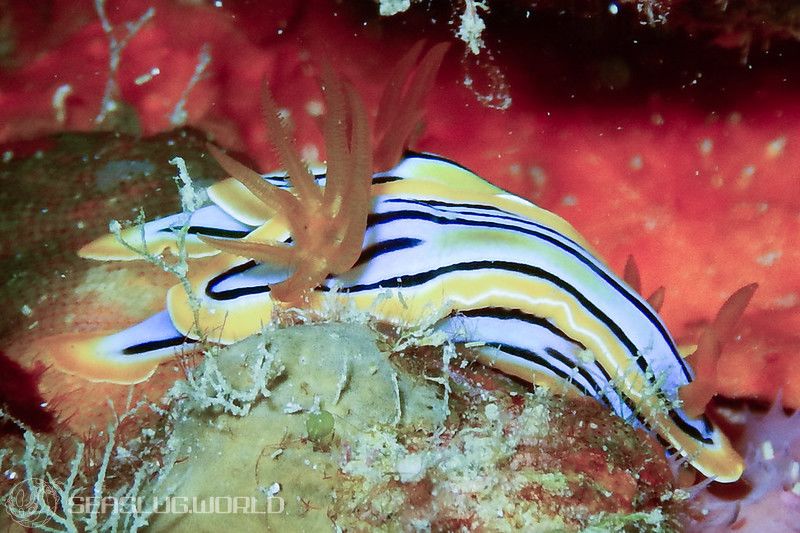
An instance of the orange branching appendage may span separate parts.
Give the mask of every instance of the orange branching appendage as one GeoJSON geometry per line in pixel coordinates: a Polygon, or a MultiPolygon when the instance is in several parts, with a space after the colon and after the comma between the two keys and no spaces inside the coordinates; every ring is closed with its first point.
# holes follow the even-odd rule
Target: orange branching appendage
{"type": "Polygon", "coordinates": [[[340,274],[352,268],[360,256],[371,200],[372,169],[387,170],[399,161],[423,115],[422,102],[430,89],[449,45],[445,43],[434,45],[414,69],[425,42],[419,41],[409,50],[392,71],[389,83],[380,101],[377,119],[380,128],[375,137],[374,159],[368,121],[364,106],[354,89],[334,75],[330,67],[324,68],[324,88],[328,112],[323,124],[327,155],[326,187],[320,188],[292,145],[287,129],[278,116],[276,106],[265,87],[263,101],[264,113],[270,138],[293,186],[293,192],[281,189],[267,182],[257,173],[226,155],[214,146],[208,148],[222,167],[260,200],[272,216],[282,216],[287,222],[293,240],[291,244],[250,239],[236,240],[202,236],[202,240],[224,252],[286,267],[294,271],[289,278],[270,287],[273,298],[286,302],[298,302],[310,290],[317,286],[329,275],[340,274]]]}
{"type": "Polygon", "coordinates": [[[223,168],[252,192],[273,214],[282,215],[288,223],[293,242],[287,243],[202,237],[204,241],[225,252],[288,267],[294,271],[288,279],[271,286],[272,297],[285,302],[298,302],[308,290],[317,286],[330,274],[339,274],[351,268],[360,255],[371,199],[372,156],[369,125],[364,105],[352,87],[336,77],[330,69],[326,69],[324,88],[328,112],[323,123],[328,163],[325,189],[320,188],[293,146],[287,128],[278,117],[276,105],[265,87],[263,101],[264,113],[271,141],[275,148],[293,186],[293,193],[279,188],[267,182],[258,174],[212,146],[208,149],[223,168]]]}
{"type": "Polygon", "coordinates": [[[376,120],[376,130],[375,169],[380,170],[388,170],[398,162],[413,136],[415,129],[421,124],[424,111],[423,101],[429,92],[445,55],[449,47],[449,43],[440,43],[432,47],[421,60],[413,77],[411,73],[424,46],[424,41],[420,40],[407,52],[390,73],[388,83],[379,104],[376,120]]]}
{"type": "Polygon", "coordinates": [[[734,329],[758,286],[755,282],[742,287],[729,297],[719,310],[715,319],[702,333],[696,351],[687,358],[695,372],[695,380],[681,388],[679,395],[684,404],[684,410],[691,416],[698,416],[704,412],[707,404],[717,392],[717,369],[721,359],[722,347],[733,335],[734,329]]]}

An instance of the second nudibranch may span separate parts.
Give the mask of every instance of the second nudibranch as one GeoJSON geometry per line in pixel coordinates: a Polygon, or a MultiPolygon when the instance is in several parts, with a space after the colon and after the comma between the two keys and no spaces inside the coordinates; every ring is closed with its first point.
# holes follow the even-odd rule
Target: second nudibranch
{"type": "MultiPolygon", "coordinates": [[[[306,296],[305,306],[316,309],[332,298],[346,299],[384,321],[408,327],[437,318],[436,327],[454,341],[481,345],[479,361],[533,383],[562,387],[596,398],[632,424],[650,427],[667,447],[686,457],[703,475],[730,482],[742,475],[742,462],[724,435],[705,418],[691,418],[681,409],[677,391],[694,378],[657,313],[594,255],[579,234],[563,219],[492,185],[458,164],[430,154],[407,153],[393,169],[373,175],[370,207],[360,255],[351,269],[326,278],[306,296]]],[[[221,252],[203,238],[291,242],[289,227],[283,214],[269,218],[253,193],[231,178],[208,188],[211,203],[193,214],[184,246],[191,257],[209,257],[192,265],[189,274],[193,290],[200,300],[199,325],[207,338],[227,345],[259,332],[271,319],[275,303],[270,288],[292,276],[292,267],[221,252]]],[[[95,380],[131,383],[146,379],[158,365],[197,341],[195,314],[180,284],[168,292],[166,310],[126,330],[102,337],[72,336],[55,355],[61,369],[95,380]]],[[[151,254],[175,247],[183,213],[127,230],[122,237],[135,246],[144,238],[151,254]]],[[[109,234],[86,246],[80,253],[94,259],[130,260],[139,258],[109,234]]],[[[264,181],[288,191],[289,183],[281,174],[263,176],[264,181]]],[[[327,185],[323,169],[313,176],[319,186],[327,185]]]]}

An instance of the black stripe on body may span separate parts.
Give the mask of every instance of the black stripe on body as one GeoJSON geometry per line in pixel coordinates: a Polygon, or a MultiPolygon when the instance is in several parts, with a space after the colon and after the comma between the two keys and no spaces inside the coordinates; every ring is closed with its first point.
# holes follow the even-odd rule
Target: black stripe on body
{"type": "Polygon", "coordinates": [[[384,254],[415,247],[423,243],[423,240],[412,238],[397,238],[379,242],[363,249],[353,268],[357,267],[379,256],[384,254]]]}
{"type": "MultiPolygon", "coordinates": [[[[566,355],[551,347],[546,347],[544,351],[551,358],[560,362],[564,365],[577,371],[590,385],[594,393],[589,395],[598,398],[605,395],[604,391],[607,390],[605,386],[600,386],[591,374],[589,374],[587,370],[578,365],[566,355]]],[[[610,401],[605,402],[609,406],[611,400],[606,397],[610,401]]],[[[599,363],[595,362],[595,366],[601,366],[599,363]]],[[[576,384],[569,379],[569,383],[576,384]]]]}
{"type": "MultiPolygon", "coordinates": [[[[291,189],[291,185],[290,180],[283,176],[262,176],[265,180],[276,186],[287,190],[291,189]]],[[[372,178],[372,184],[377,184],[388,183],[402,180],[407,178],[385,174],[383,175],[374,174],[372,178]]],[[[327,186],[327,176],[325,172],[321,174],[314,174],[314,178],[318,185],[322,187],[327,186]],[[325,183],[322,183],[324,179],[325,183]]]]}
{"type": "MultiPolygon", "coordinates": [[[[269,285],[258,285],[218,291],[215,289],[218,285],[231,278],[258,266],[261,263],[251,260],[227,270],[211,279],[207,284],[205,290],[206,296],[217,301],[231,300],[243,296],[270,292],[269,285]]],[[[362,252],[354,267],[367,262],[381,255],[417,246],[423,242],[419,239],[407,238],[400,238],[381,242],[366,248],[362,252]]],[[[326,291],[330,289],[323,286],[321,290],[326,291]]],[[[287,239],[288,244],[292,239],[287,239]]]]}
{"type": "Polygon", "coordinates": [[[216,292],[215,287],[229,278],[247,271],[259,265],[260,264],[252,259],[242,264],[231,268],[211,279],[207,284],[205,290],[205,294],[210,298],[214,300],[221,301],[231,300],[243,296],[255,294],[266,293],[270,291],[269,285],[260,285],[224,290],[216,292]]]}
{"type": "Polygon", "coordinates": [[[504,220],[538,228],[560,237],[577,249],[590,256],[591,255],[584,247],[574,240],[560,232],[544,224],[516,215],[511,214],[504,210],[494,206],[482,204],[459,203],[455,203],[437,200],[410,200],[398,198],[384,199],[384,203],[391,204],[400,203],[413,204],[427,207],[442,208],[448,213],[456,213],[463,216],[484,217],[490,218],[496,220],[504,220]],[[465,209],[473,209],[483,211],[483,212],[462,211],[465,209]]]}
{"type": "Polygon", "coordinates": [[[561,237],[578,248],[585,251],[583,247],[575,241],[562,233],[546,225],[509,212],[492,205],[464,203],[455,203],[438,200],[416,200],[397,198],[384,199],[384,203],[391,204],[413,204],[427,207],[442,208],[453,208],[445,211],[449,213],[457,213],[466,216],[480,216],[487,217],[498,220],[506,220],[536,227],[561,237]],[[464,211],[459,209],[473,209],[485,212],[478,212],[464,211]]]}
{"type": "Polygon", "coordinates": [[[382,175],[373,175],[372,184],[377,184],[386,183],[408,179],[415,179],[424,181],[424,178],[413,178],[391,175],[390,172],[404,163],[409,159],[420,159],[449,164],[473,174],[477,176],[472,170],[454,161],[435,154],[416,152],[410,150],[406,150],[403,155],[400,161],[394,168],[378,173],[382,175]]]}
{"type": "MultiPolygon", "coordinates": [[[[545,280],[575,298],[587,311],[612,332],[622,345],[631,353],[637,353],[636,348],[621,328],[578,290],[553,274],[543,269],[525,264],[506,261],[497,261],[486,260],[452,264],[421,273],[405,275],[369,284],[360,284],[345,288],[341,291],[353,293],[374,290],[419,286],[441,276],[455,272],[487,270],[503,270],[545,280]]],[[[692,426],[675,413],[671,417],[678,427],[695,439],[707,443],[713,442],[702,435],[698,429],[692,426]]],[[[649,383],[653,384],[654,377],[651,372],[649,383]]],[[[643,356],[637,355],[637,361],[642,368],[639,359],[643,356]]],[[[645,360],[644,372],[648,366],[645,360]]],[[[643,377],[647,380],[647,374],[643,377]]]]}
{"type": "Polygon", "coordinates": [[[386,176],[374,176],[372,179],[372,184],[374,185],[378,184],[389,183],[406,179],[398,176],[384,175],[386,176]]]}
{"type": "Polygon", "coordinates": [[[440,162],[449,164],[476,175],[473,171],[459,163],[439,155],[423,152],[417,152],[406,149],[398,166],[406,160],[415,158],[440,162]]]}
{"type": "MultiPolygon", "coordinates": [[[[202,226],[190,226],[187,231],[187,234],[208,236],[212,237],[229,238],[243,238],[249,235],[252,230],[248,231],[242,230],[233,230],[210,227],[202,226]]],[[[181,231],[181,227],[172,226],[158,230],[158,232],[177,233],[181,231]]]]}
{"type": "MultiPolygon", "coordinates": [[[[281,176],[275,175],[267,174],[261,176],[264,180],[269,182],[273,185],[283,188],[291,188],[291,182],[289,176],[281,176]]],[[[313,173],[313,177],[316,182],[319,182],[326,179],[326,173],[313,173]]]]}
{"type": "MultiPolygon", "coordinates": [[[[570,375],[549,364],[545,358],[529,350],[500,343],[489,343],[488,345],[512,356],[521,358],[548,369],[566,382],[574,386],[584,395],[593,397],[616,411],[611,403],[611,399],[604,393],[605,387],[600,387],[590,374],[580,367],[574,366],[569,358],[552,348],[544,348],[548,356],[561,362],[571,368],[575,368],[582,377],[592,386],[592,390],[588,390],[577,382],[572,380],[570,375]]],[[[670,418],[676,425],[693,438],[707,444],[713,444],[713,440],[698,433],[693,426],[686,426],[683,421],[673,409],[668,411],[670,418]]],[[[635,405],[630,398],[615,389],[618,398],[622,400],[632,414],[642,426],[652,429],[642,412],[635,405]]],[[[608,387],[612,387],[609,375],[601,365],[597,364],[595,367],[599,368],[608,382],[608,387]]],[[[674,450],[669,442],[659,436],[659,440],[664,446],[674,450]]],[[[711,424],[704,415],[701,420],[706,424],[711,424]]]]}
{"type": "Polygon", "coordinates": [[[348,292],[360,292],[378,289],[412,287],[424,284],[436,278],[450,273],[462,271],[497,270],[504,270],[545,280],[571,295],[597,319],[605,325],[631,353],[636,353],[636,348],[616,323],[612,320],[578,290],[555,275],[541,268],[521,263],[507,261],[483,260],[451,264],[420,273],[403,275],[369,284],[357,284],[343,289],[348,292]]]}
{"type": "MultiPolygon", "coordinates": [[[[592,366],[598,369],[606,382],[601,386],[591,374],[567,356],[552,347],[547,347],[543,349],[547,355],[553,359],[559,361],[568,368],[575,369],[582,378],[588,383],[592,390],[591,394],[581,385],[572,381],[572,376],[567,375],[548,364],[544,366],[568,381],[574,385],[585,394],[596,398],[615,410],[612,398],[608,396],[608,389],[613,390],[610,381],[609,375],[599,362],[595,360],[592,366]]],[[[515,309],[495,307],[486,307],[474,309],[457,311],[455,317],[476,318],[493,318],[503,320],[515,320],[543,328],[560,338],[576,346],[583,351],[587,348],[579,341],[572,338],[546,319],[515,309]]],[[[615,396],[620,397],[627,406],[634,415],[637,411],[628,398],[624,398],[614,390],[615,396]]],[[[488,346],[495,346],[499,339],[495,339],[488,342],[488,346]]],[[[529,353],[534,353],[530,350],[517,347],[513,349],[529,353]]],[[[476,338],[464,341],[468,342],[481,339],[476,338]]],[[[512,346],[503,342],[502,346],[512,346]]],[[[512,356],[517,354],[506,351],[512,356]]],[[[533,360],[525,355],[524,359],[533,360]]],[[[541,365],[539,361],[534,362],[541,365]]]]}
{"type": "MultiPolygon", "coordinates": [[[[510,270],[530,275],[526,270],[541,273],[537,277],[547,279],[575,297],[584,307],[609,329],[632,356],[641,370],[647,374],[650,364],[615,322],[603,313],[577,290],[554,276],[549,280],[544,270],[527,265],[508,262],[479,261],[448,266],[425,273],[402,276],[398,279],[343,288],[343,292],[356,292],[378,288],[406,287],[424,283],[438,276],[458,270],[477,270],[485,268],[496,268],[510,270]],[[557,279],[563,286],[552,280],[557,279]]],[[[452,219],[417,211],[403,210],[389,213],[369,214],[368,227],[404,220],[424,220],[443,225],[456,225],[493,228],[534,236],[555,246],[575,257],[621,294],[645,316],[662,336],[670,348],[675,349],[663,326],[650,310],[606,272],[580,253],[554,237],[534,230],[495,222],[452,219]]],[[[206,287],[206,294],[214,300],[231,300],[245,295],[269,292],[269,285],[246,287],[215,292],[214,288],[224,280],[255,267],[257,263],[252,261],[228,270],[211,280],[206,287]]],[[[356,264],[360,265],[380,255],[420,245],[421,240],[409,238],[400,238],[378,243],[365,249],[356,264]]],[[[678,427],[694,438],[706,443],[713,442],[705,437],[694,427],[690,425],[673,409],[668,414],[678,427]]],[[[436,201],[425,202],[413,200],[393,199],[387,201],[407,202],[434,206],[467,207],[507,213],[493,206],[477,204],[452,204],[436,201]]],[[[522,223],[530,224],[555,233],[588,255],[580,245],[550,228],[525,219],[517,219],[510,216],[497,215],[492,217],[522,223]]],[[[674,355],[686,377],[687,381],[691,381],[689,372],[681,358],[673,351],[674,355]]],[[[625,395],[617,391],[620,397],[635,414],[636,410],[625,395]]],[[[710,432],[710,424],[704,416],[701,421],[706,431],[710,432]]],[[[651,370],[649,382],[654,385],[655,376],[651,370]]],[[[492,216],[478,213],[463,213],[474,216],[492,216]]],[[[322,286],[317,290],[328,291],[327,287],[322,286]]]]}
{"type": "MultiPolygon", "coordinates": [[[[571,381],[571,375],[556,367],[551,365],[549,358],[554,358],[550,354],[544,356],[523,348],[501,343],[488,343],[487,346],[494,348],[511,356],[531,362],[536,365],[547,369],[564,381],[576,387],[583,395],[597,398],[596,391],[587,389],[579,383],[571,381]]],[[[588,378],[587,381],[595,386],[598,384],[583,369],[579,369],[583,377],[588,378]]],[[[557,354],[561,357],[568,360],[563,354],[557,354]]]]}
{"type": "Polygon", "coordinates": [[[130,346],[122,350],[122,355],[136,355],[165,348],[177,346],[184,344],[193,344],[198,342],[197,340],[182,336],[172,338],[154,341],[150,341],[130,346]]]}
{"type": "MultiPolygon", "coordinates": [[[[692,426],[677,412],[673,409],[668,409],[668,415],[673,422],[685,432],[697,440],[699,440],[706,444],[713,444],[713,440],[704,436],[700,433],[692,426]],[[686,430],[687,426],[692,430],[686,430]]],[[[618,392],[618,396],[634,415],[640,423],[646,427],[651,428],[640,415],[640,411],[630,398],[618,392]]],[[[702,423],[706,432],[712,433],[712,426],[710,421],[704,413],[697,420],[702,423]]],[[[613,380],[606,370],[602,365],[598,364],[595,366],[603,375],[605,380],[612,386],[613,380]]],[[[663,441],[662,445],[668,445],[667,441],[663,441]]],[[[615,407],[611,405],[612,409],[615,407]]]]}
{"type": "MultiPolygon", "coordinates": [[[[417,211],[403,210],[386,213],[373,213],[368,216],[368,228],[401,220],[421,220],[435,223],[441,225],[459,225],[463,226],[491,228],[520,233],[538,238],[551,244],[573,256],[599,276],[638,309],[657,330],[672,352],[673,357],[678,363],[687,381],[691,383],[691,375],[684,361],[678,354],[664,327],[655,315],[636,296],[632,294],[604,270],[577,250],[571,248],[550,235],[537,231],[505,224],[486,221],[478,221],[459,219],[449,219],[445,217],[417,211]]],[[[625,346],[644,373],[650,369],[647,360],[638,351],[631,341],[625,346]]]]}
{"type": "MultiPolygon", "coordinates": [[[[459,203],[454,203],[435,200],[405,200],[400,198],[387,200],[387,202],[410,203],[421,205],[431,205],[439,207],[452,207],[456,213],[458,208],[470,208],[502,213],[508,212],[491,205],[459,203]]],[[[673,344],[667,332],[661,328],[661,322],[646,308],[640,307],[638,299],[629,297],[630,292],[618,284],[614,283],[614,278],[609,277],[605,279],[610,283],[631,302],[635,304],[640,311],[647,316],[650,322],[657,327],[670,348],[672,348],[673,344]]],[[[522,222],[554,232],[577,248],[589,254],[581,245],[568,237],[552,229],[535,222],[519,217],[508,215],[507,216],[466,212],[461,211],[460,215],[485,216],[497,219],[522,222]]],[[[669,413],[671,419],[681,426],[677,421],[679,417],[685,423],[678,413],[670,408],[669,413]]],[[[711,431],[711,424],[704,414],[700,420],[704,424],[706,432],[711,431]]],[[[691,383],[691,378],[684,366],[684,360],[680,358],[681,367],[687,379],[691,383]]],[[[628,398],[623,398],[626,404],[635,414],[636,410],[628,398]]],[[[578,342],[573,339],[567,339],[573,342],[578,342]]],[[[668,401],[667,397],[661,400],[668,401]]],[[[554,332],[561,331],[556,328],[554,332]]],[[[606,380],[610,379],[606,374],[606,380]]]]}
{"type": "Polygon", "coordinates": [[[494,318],[503,320],[508,319],[518,320],[524,322],[541,327],[547,330],[566,341],[576,345],[582,350],[586,349],[585,345],[579,341],[570,337],[547,319],[530,314],[518,309],[513,309],[497,307],[485,307],[473,309],[457,311],[457,316],[494,318]]]}
{"type": "MultiPolygon", "coordinates": [[[[612,399],[608,397],[606,390],[611,389],[616,393],[616,397],[620,399],[642,426],[649,427],[630,398],[616,390],[612,385],[608,374],[601,364],[595,361],[595,367],[599,369],[606,381],[606,385],[602,387],[587,373],[579,367],[574,366],[570,360],[563,354],[551,348],[546,348],[545,351],[549,356],[572,368],[577,368],[581,376],[593,385],[594,394],[586,394],[599,400],[613,411],[621,415],[621,409],[617,410],[612,403],[612,399]]],[[[572,385],[577,386],[575,382],[568,380],[572,385]]]]}

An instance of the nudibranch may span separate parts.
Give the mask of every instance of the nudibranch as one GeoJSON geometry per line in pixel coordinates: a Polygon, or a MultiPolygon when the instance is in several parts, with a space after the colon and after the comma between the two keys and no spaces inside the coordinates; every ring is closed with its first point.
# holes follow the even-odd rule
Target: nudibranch
{"type": "MultiPolygon", "coordinates": [[[[402,151],[420,116],[418,110],[446,49],[434,46],[413,70],[422,47],[416,46],[399,64],[378,109],[379,132],[373,165],[366,115],[355,91],[329,73],[324,87],[328,112],[323,127],[328,157],[327,169],[311,174],[294,151],[269,97],[264,102],[270,134],[287,172],[259,175],[213,148],[211,152],[233,177],[207,188],[209,204],[193,212],[184,245],[191,258],[207,257],[194,263],[188,274],[199,310],[179,284],[168,291],[166,310],[121,332],[103,336],[72,335],[51,346],[58,367],[91,380],[132,383],[147,379],[156,366],[199,340],[198,330],[215,342],[230,344],[258,332],[272,319],[274,306],[288,303],[314,309],[335,299],[344,300],[386,322],[407,327],[432,320],[452,341],[478,347],[479,361],[524,380],[594,397],[630,423],[650,428],[670,450],[683,456],[704,475],[726,482],[738,479],[744,466],[723,433],[704,416],[690,417],[679,404],[679,389],[693,381],[693,371],[680,355],[666,327],[650,305],[596,257],[584,239],[562,218],[487,182],[460,164],[428,153],[402,151]]],[[[176,234],[186,217],[178,213],[122,232],[121,238],[134,245],[147,244],[150,253],[176,249],[176,234]]],[[[109,234],[81,248],[80,255],[97,260],[133,260],[141,258],[109,234]]]]}

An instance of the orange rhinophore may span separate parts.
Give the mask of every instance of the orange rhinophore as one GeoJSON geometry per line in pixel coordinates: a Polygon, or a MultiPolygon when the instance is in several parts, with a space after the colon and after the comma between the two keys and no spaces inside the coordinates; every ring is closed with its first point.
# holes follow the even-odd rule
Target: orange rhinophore
{"type": "MultiPolygon", "coordinates": [[[[638,267],[633,255],[629,255],[626,261],[623,274],[623,280],[632,288],[637,292],[641,294],[641,278],[638,267]]],[[[646,298],[648,303],[652,306],[654,310],[659,312],[664,302],[665,292],[665,287],[659,286],[650,296],[646,298]]]]}
{"type": "Polygon", "coordinates": [[[686,360],[691,364],[695,372],[695,380],[680,389],[679,394],[684,404],[684,410],[691,416],[698,416],[704,412],[707,404],[717,392],[718,388],[717,379],[717,367],[720,362],[722,347],[732,337],[735,325],[739,320],[757,288],[759,284],[753,283],[741,288],[732,294],[721,307],[715,319],[702,333],[696,350],[686,360]]]}

